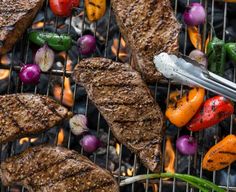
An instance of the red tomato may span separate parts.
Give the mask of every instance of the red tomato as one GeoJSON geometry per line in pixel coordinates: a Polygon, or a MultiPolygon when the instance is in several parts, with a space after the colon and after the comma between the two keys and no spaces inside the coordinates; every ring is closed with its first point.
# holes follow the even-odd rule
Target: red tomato
{"type": "Polygon", "coordinates": [[[77,7],[79,4],[79,0],[51,0],[49,1],[50,7],[52,11],[55,15],[63,17],[67,17],[71,15],[72,9],[73,7],[77,7]]]}

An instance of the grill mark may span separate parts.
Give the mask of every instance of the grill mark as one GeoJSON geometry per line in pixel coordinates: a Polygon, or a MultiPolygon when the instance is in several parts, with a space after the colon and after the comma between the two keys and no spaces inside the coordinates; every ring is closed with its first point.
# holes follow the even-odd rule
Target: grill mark
{"type": "MultiPolygon", "coordinates": [[[[21,102],[19,103],[23,106],[21,107],[24,107],[27,112],[33,117],[32,120],[32,124],[34,121],[34,116],[37,116],[37,112],[35,112],[31,110],[30,109],[26,104],[19,99],[18,95],[16,95],[16,98],[18,102],[21,102]]],[[[48,127],[48,123],[47,125],[44,121],[39,120],[41,124],[45,127],[48,127]]]]}
{"type": "Polygon", "coordinates": [[[220,162],[221,165],[228,165],[228,162],[220,162]]]}
{"type": "Polygon", "coordinates": [[[212,163],[214,161],[210,159],[206,162],[212,163]]]}
{"type": "Polygon", "coordinates": [[[49,111],[50,111],[55,115],[61,118],[65,118],[63,116],[56,111],[54,107],[50,107],[52,106],[48,103],[46,103],[46,101],[40,97],[40,100],[43,105],[47,107],[49,111]]]}
{"type": "MultiPolygon", "coordinates": [[[[126,102],[115,102],[109,101],[107,102],[95,102],[100,105],[98,106],[104,107],[108,105],[111,106],[123,106],[121,105],[126,106],[135,106],[140,105],[136,103],[138,102],[133,101],[135,102],[128,102],[130,103],[126,102]]],[[[148,102],[146,103],[142,103],[142,106],[148,106],[154,103],[152,102],[148,102]]]]}
{"type": "Polygon", "coordinates": [[[114,120],[115,123],[122,123],[120,124],[127,123],[133,123],[138,122],[136,123],[145,122],[152,122],[157,120],[160,118],[154,118],[150,119],[152,118],[146,118],[148,119],[144,119],[137,121],[139,120],[114,120]]]}
{"type": "Polygon", "coordinates": [[[236,155],[236,153],[235,152],[225,151],[220,151],[218,152],[222,154],[226,154],[229,155],[227,154],[232,155],[236,155]]]}
{"type": "Polygon", "coordinates": [[[94,3],[90,1],[89,4],[90,5],[98,8],[101,9],[101,6],[94,3]]]}

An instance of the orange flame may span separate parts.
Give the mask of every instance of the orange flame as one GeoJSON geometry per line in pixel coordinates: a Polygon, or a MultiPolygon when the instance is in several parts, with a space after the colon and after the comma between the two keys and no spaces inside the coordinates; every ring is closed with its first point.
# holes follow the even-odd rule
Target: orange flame
{"type": "Polygon", "coordinates": [[[61,128],[58,134],[57,145],[62,145],[64,140],[64,132],[63,128],[61,128]]]}
{"type": "Polygon", "coordinates": [[[171,140],[168,136],[167,138],[165,152],[165,167],[164,169],[166,172],[175,173],[175,154],[174,150],[172,146],[171,140]]]}
{"type": "Polygon", "coordinates": [[[21,138],[19,141],[19,144],[22,145],[25,143],[29,142],[33,143],[38,140],[38,138],[34,138],[24,137],[25,138],[21,138]]]}
{"type": "MultiPolygon", "coordinates": [[[[152,191],[154,192],[158,192],[158,185],[154,183],[155,184],[150,184],[147,186],[152,187],[152,191]]],[[[144,187],[145,189],[146,187],[146,183],[143,183],[144,187]]]]}
{"type": "Polygon", "coordinates": [[[128,168],[127,171],[127,175],[129,176],[133,176],[134,169],[132,168],[128,168]]]}
{"type": "MultiPolygon", "coordinates": [[[[121,61],[125,62],[128,56],[128,51],[126,45],[126,43],[123,38],[121,38],[120,45],[119,54],[118,56],[121,61]]],[[[113,38],[113,43],[111,47],[112,52],[116,57],[118,53],[119,44],[119,41],[116,37],[114,40],[113,38]]]]}
{"type": "Polygon", "coordinates": [[[120,153],[120,144],[118,143],[116,143],[116,152],[118,156],[120,153]]]}
{"type": "MultiPolygon", "coordinates": [[[[74,99],[73,94],[72,92],[69,78],[65,77],[64,82],[63,98],[62,103],[67,106],[70,107],[72,107],[74,102],[73,103],[74,99]]],[[[53,89],[54,89],[53,92],[54,96],[57,101],[60,101],[61,99],[62,87],[58,85],[55,85],[53,89]]],[[[69,58],[67,59],[66,70],[72,70],[72,62],[69,58]]],[[[64,52],[62,52],[58,55],[60,55],[65,59],[66,57],[66,53],[64,52]]]]}
{"type": "Polygon", "coordinates": [[[36,23],[35,22],[32,26],[32,29],[39,29],[44,27],[44,22],[40,21],[36,23]]]}
{"type": "MultiPolygon", "coordinates": [[[[202,50],[202,38],[200,33],[199,35],[199,32],[198,27],[194,26],[195,27],[188,27],[188,34],[191,42],[196,49],[202,50]]],[[[209,33],[205,43],[205,51],[204,49],[205,53],[206,53],[208,42],[209,44],[210,39],[210,35],[209,33]]]]}
{"type": "MultiPolygon", "coordinates": [[[[10,62],[10,58],[6,55],[4,55],[0,57],[0,63],[4,65],[9,65],[11,61],[10,62]]],[[[0,80],[6,79],[10,74],[10,71],[8,70],[1,69],[0,72],[0,80]]]]}

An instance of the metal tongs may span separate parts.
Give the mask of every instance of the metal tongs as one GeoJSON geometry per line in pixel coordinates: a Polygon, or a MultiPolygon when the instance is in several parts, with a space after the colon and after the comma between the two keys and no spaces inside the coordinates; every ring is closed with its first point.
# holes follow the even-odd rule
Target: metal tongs
{"type": "Polygon", "coordinates": [[[202,65],[186,56],[180,55],[179,59],[176,55],[170,55],[166,53],[162,53],[154,57],[154,62],[157,70],[161,72],[166,78],[171,79],[179,83],[190,86],[199,86],[209,90],[213,92],[224,96],[236,102],[236,84],[211,72],[204,68],[202,65]]]}

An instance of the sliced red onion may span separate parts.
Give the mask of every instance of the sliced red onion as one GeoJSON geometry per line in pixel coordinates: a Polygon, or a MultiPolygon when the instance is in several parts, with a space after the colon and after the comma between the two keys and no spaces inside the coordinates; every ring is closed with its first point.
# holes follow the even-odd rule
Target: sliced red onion
{"type": "Polygon", "coordinates": [[[36,53],[35,58],[35,63],[38,64],[41,70],[41,71],[45,72],[50,70],[53,65],[54,61],[55,55],[52,49],[49,48],[48,45],[45,44],[44,46],[39,49],[36,53]]]}
{"type": "Polygon", "coordinates": [[[88,132],[89,128],[88,130],[87,123],[87,117],[85,115],[79,114],[78,115],[74,115],[69,121],[70,127],[71,129],[71,131],[74,135],[78,135],[77,136],[82,134],[86,132],[88,132]]]}
{"type": "Polygon", "coordinates": [[[19,76],[20,80],[25,84],[38,84],[40,79],[40,75],[41,71],[38,65],[36,64],[27,64],[23,66],[20,71],[19,76]]]}
{"type": "Polygon", "coordinates": [[[197,149],[197,144],[196,140],[192,137],[188,135],[184,135],[180,137],[176,140],[176,147],[179,152],[184,155],[194,155],[196,153],[197,149]]]}
{"type": "Polygon", "coordinates": [[[199,3],[192,3],[188,6],[187,6],[183,16],[184,20],[185,23],[190,26],[194,26],[199,25],[204,23],[206,19],[206,13],[204,7],[199,3]]]}
{"type": "Polygon", "coordinates": [[[81,37],[80,37],[77,42],[79,53],[83,55],[89,55],[95,52],[96,48],[96,40],[94,36],[90,35],[85,35],[81,37]]]}
{"type": "Polygon", "coordinates": [[[80,141],[80,145],[82,146],[83,150],[89,153],[93,153],[94,152],[101,146],[101,142],[96,136],[92,135],[85,135],[80,141]]]}
{"type": "Polygon", "coordinates": [[[196,61],[200,64],[202,64],[206,69],[207,67],[208,62],[207,60],[207,56],[201,51],[197,49],[196,49],[192,51],[191,52],[189,55],[190,58],[196,61]]]}

